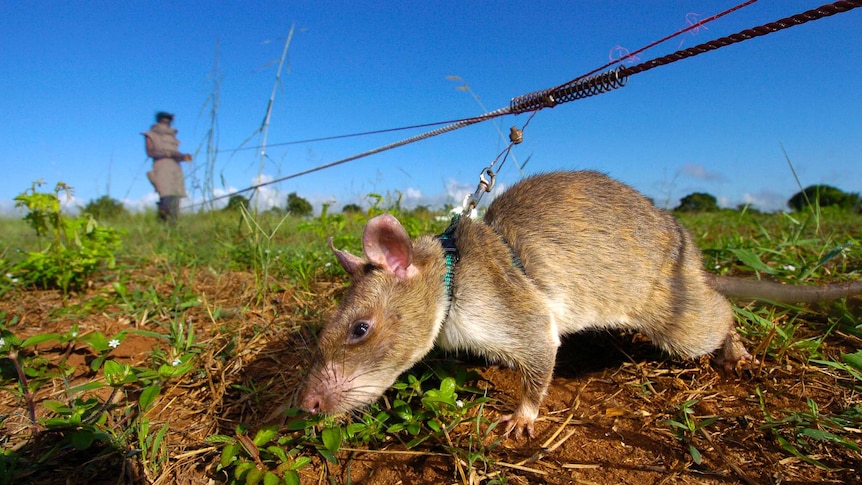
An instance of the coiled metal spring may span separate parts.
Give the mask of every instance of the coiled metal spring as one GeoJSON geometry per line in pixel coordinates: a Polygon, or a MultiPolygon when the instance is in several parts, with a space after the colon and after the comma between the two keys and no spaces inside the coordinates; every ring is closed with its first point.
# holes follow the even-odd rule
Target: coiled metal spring
{"type": "Polygon", "coordinates": [[[557,87],[526,94],[512,99],[510,103],[510,113],[517,114],[555,106],[564,103],[596,95],[625,86],[628,79],[623,66],[618,67],[583,79],[572,81],[557,87]]]}

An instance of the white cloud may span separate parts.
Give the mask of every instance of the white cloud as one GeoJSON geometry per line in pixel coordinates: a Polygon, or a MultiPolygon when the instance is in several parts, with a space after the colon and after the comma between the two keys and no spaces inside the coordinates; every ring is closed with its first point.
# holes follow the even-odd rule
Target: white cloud
{"type": "Polygon", "coordinates": [[[74,194],[63,194],[61,193],[59,197],[61,210],[66,213],[73,214],[78,214],[82,208],[86,205],[87,202],[81,199],[74,196],[74,194]]]}
{"type": "Polygon", "coordinates": [[[695,164],[686,164],[680,169],[678,173],[699,180],[720,182],[725,180],[725,177],[719,173],[715,172],[709,172],[703,165],[695,164]]]}
{"type": "Polygon", "coordinates": [[[125,198],[120,201],[126,209],[131,212],[142,212],[148,210],[154,210],[159,199],[158,193],[153,192],[149,192],[138,199],[125,198]]]}
{"type": "Polygon", "coordinates": [[[19,216],[24,212],[20,209],[16,208],[15,201],[10,199],[0,200],[0,216],[19,216]]]}
{"type": "Polygon", "coordinates": [[[422,198],[422,194],[421,190],[410,187],[405,190],[404,195],[404,199],[411,200],[418,200],[422,198]]]}
{"type": "Polygon", "coordinates": [[[753,207],[762,211],[769,212],[787,210],[786,204],[788,197],[766,188],[754,193],[746,193],[742,195],[742,204],[749,204],[753,207]]]}

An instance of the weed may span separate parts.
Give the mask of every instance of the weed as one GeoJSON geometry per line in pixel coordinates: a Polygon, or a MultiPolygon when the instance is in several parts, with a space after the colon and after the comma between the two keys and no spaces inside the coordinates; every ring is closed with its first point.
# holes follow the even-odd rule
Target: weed
{"type": "Polygon", "coordinates": [[[685,445],[687,446],[688,452],[695,464],[700,465],[702,462],[702,456],[695,444],[697,440],[697,434],[718,420],[718,417],[708,417],[704,419],[695,416],[694,406],[699,402],[693,398],[680,404],[676,415],[676,419],[670,419],[664,422],[666,424],[670,426],[676,438],[685,445]]]}
{"type": "MultiPolygon", "coordinates": [[[[12,363],[15,370],[13,387],[3,373],[2,390],[17,392],[27,407],[31,430],[35,434],[51,434],[59,437],[32,467],[55,460],[70,450],[125,450],[137,444],[130,455],[139,454],[145,472],[156,478],[168,457],[164,439],[169,423],[150,434],[148,418],[140,416],[152,407],[159,395],[163,384],[188,372],[193,368],[192,353],[196,348],[192,328],[176,324],[168,336],[158,335],[172,342],[172,354],[186,353],[155,368],[139,368],[111,359],[111,352],[120,345],[129,332],[123,331],[109,337],[98,331],[79,334],[77,325],[65,334],[43,333],[21,340],[12,330],[18,323],[17,317],[8,318],[4,312],[0,312],[0,355],[12,363]],[[91,371],[101,376],[77,385],[70,385],[69,378],[76,370],[66,363],[66,358],[80,348],[90,348],[95,354],[89,365],[91,371]],[[66,349],[59,361],[52,363],[41,357],[36,346],[59,345],[66,349]],[[51,387],[59,381],[63,386],[57,398],[36,400],[35,396],[42,387],[51,387]],[[136,401],[128,399],[131,390],[140,390],[136,401]],[[107,397],[97,391],[110,388],[107,397]],[[118,420],[111,416],[117,413],[122,417],[118,420]],[[127,423],[123,428],[117,423],[127,423]]],[[[8,469],[17,467],[17,457],[4,456],[0,467],[8,469]]],[[[159,350],[153,350],[154,360],[159,360],[159,350]]],[[[14,473],[28,473],[26,469],[14,473]]]]}
{"type": "Polygon", "coordinates": [[[481,407],[490,399],[475,396],[478,390],[467,384],[478,377],[475,373],[466,371],[463,367],[438,367],[420,374],[406,373],[393,386],[392,406],[384,409],[379,402],[347,423],[339,423],[334,417],[310,416],[297,409],[286,410],[288,434],[280,434],[277,428],[270,426],[262,428],[250,440],[246,434],[247,426],[238,427],[234,436],[217,435],[209,438],[210,442],[223,444],[219,470],[230,469],[235,483],[256,483],[268,476],[271,484],[298,483],[298,469],[311,462],[307,456],[309,451],[334,464],[339,462],[338,456],[343,444],[362,446],[387,442],[394,438],[405,438],[405,448],[414,448],[430,438],[472,467],[476,462],[488,462],[487,450],[498,444],[499,440],[487,448],[469,434],[466,450],[452,441],[451,434],[455,428],[467,423],[473,423],[478,431],[479,424],[488,424],[482,419],[481,407]],[[458,397],[459,392],[466,393],[474,397],[464,400],[458,397]],[[440,382],[430,387],[429,382],[440,382]]]}
{"type": "Polygon", "coordinates": [[[274,239],[279,229],[290,216],[286,214],[277,222],[274,228],[270,229],[263,227],[261,218],[255,213],[250,212],[245,206],[240,206],[241,221],[246,231],[237,231],[238,243],[233,247],[235,256],[238,260],[243,261],[251,268],[255,276],[255,283],[258,297],[261,301],[265,299],[269,291],[270,278],[276,259],[274,239]]]}
{"type": "Polygon", "coordinates": [[[70,194],[72,188],[61,182],[57,184],[53,193],[41,193],[36,188],[43,183],[35,182],[29,190],[18,195],[15,199],[17,207],[24,207],[29,212],[23,217],[37,234],[39,250],[27,252],[25,258],[10,269],[9,276],[20,280],[21,284],[39,286],[43,288],[59,288],[65,297],[70,290],[83,288],[88,277],[102,264],[111,269],[115,264],[115,252],[121,248],[121,232],[101,225],[89,213],[73,218],[65,217],[61,212],[60,193],[70,194]]]}
{"type": "Polygon", "coordinates": [[[829,466],[814,458],[813,454],[822,447],[828,444],[835,444],[856,452],[862,451],[857,443],[840,435],[850,428],[857,429],[862,421],[862,408],[858,405],[849,408],[840,416],[826,416],[820,413],[817,403],[812,399],[807,399],[807,410],[788,412],[787,416],[779,419],[774,418],[767,409],[765,397],[758,386],[756,391],[765,420],[760,429],[769,431],[785,452],[805,462],[829,471],[829,466]]]}
{"type": "Polygon", "coordinates": [[[842,362],[838,362],[833,360],[817,359],[812,359],[811,362],[841,370],[849,374],[850,378],[849,386],[859,391],[862,391],[862,350],[858,350],[853,354],[841,353],[840,355],[842,362]]]}

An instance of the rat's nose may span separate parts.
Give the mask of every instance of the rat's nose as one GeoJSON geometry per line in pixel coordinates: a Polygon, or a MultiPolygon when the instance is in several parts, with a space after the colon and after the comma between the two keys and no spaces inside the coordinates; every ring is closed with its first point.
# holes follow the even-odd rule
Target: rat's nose
{"type": "Polygon", "coordinates": [[[302,400],[300,407],[307,412],[313,415],[319,414],[321,407],[321,398],[312,391],[307,393],[305,397],[302,400]]]}

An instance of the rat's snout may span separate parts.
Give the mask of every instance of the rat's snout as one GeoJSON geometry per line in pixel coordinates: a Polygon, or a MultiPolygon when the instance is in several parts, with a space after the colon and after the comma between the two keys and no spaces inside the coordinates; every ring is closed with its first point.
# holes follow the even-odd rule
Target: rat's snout
{"type": "Polygon", "coordinates": [[[300,405],[301,408],[310,414],[315,415],[320,412],[321,404],[321,399],[313,393],[306,392],[306,393],[300,405]]]}
{"type": "Polygon", "coordinates": [[[314,369],[307,377],[300,402],[300,408],[313,415],[321,413],[326,414],[337,413],[342,409],[338,402],[343,401],[345,380],[341,375],[341,371],[330,364],[328,364],[314,369]]]}

